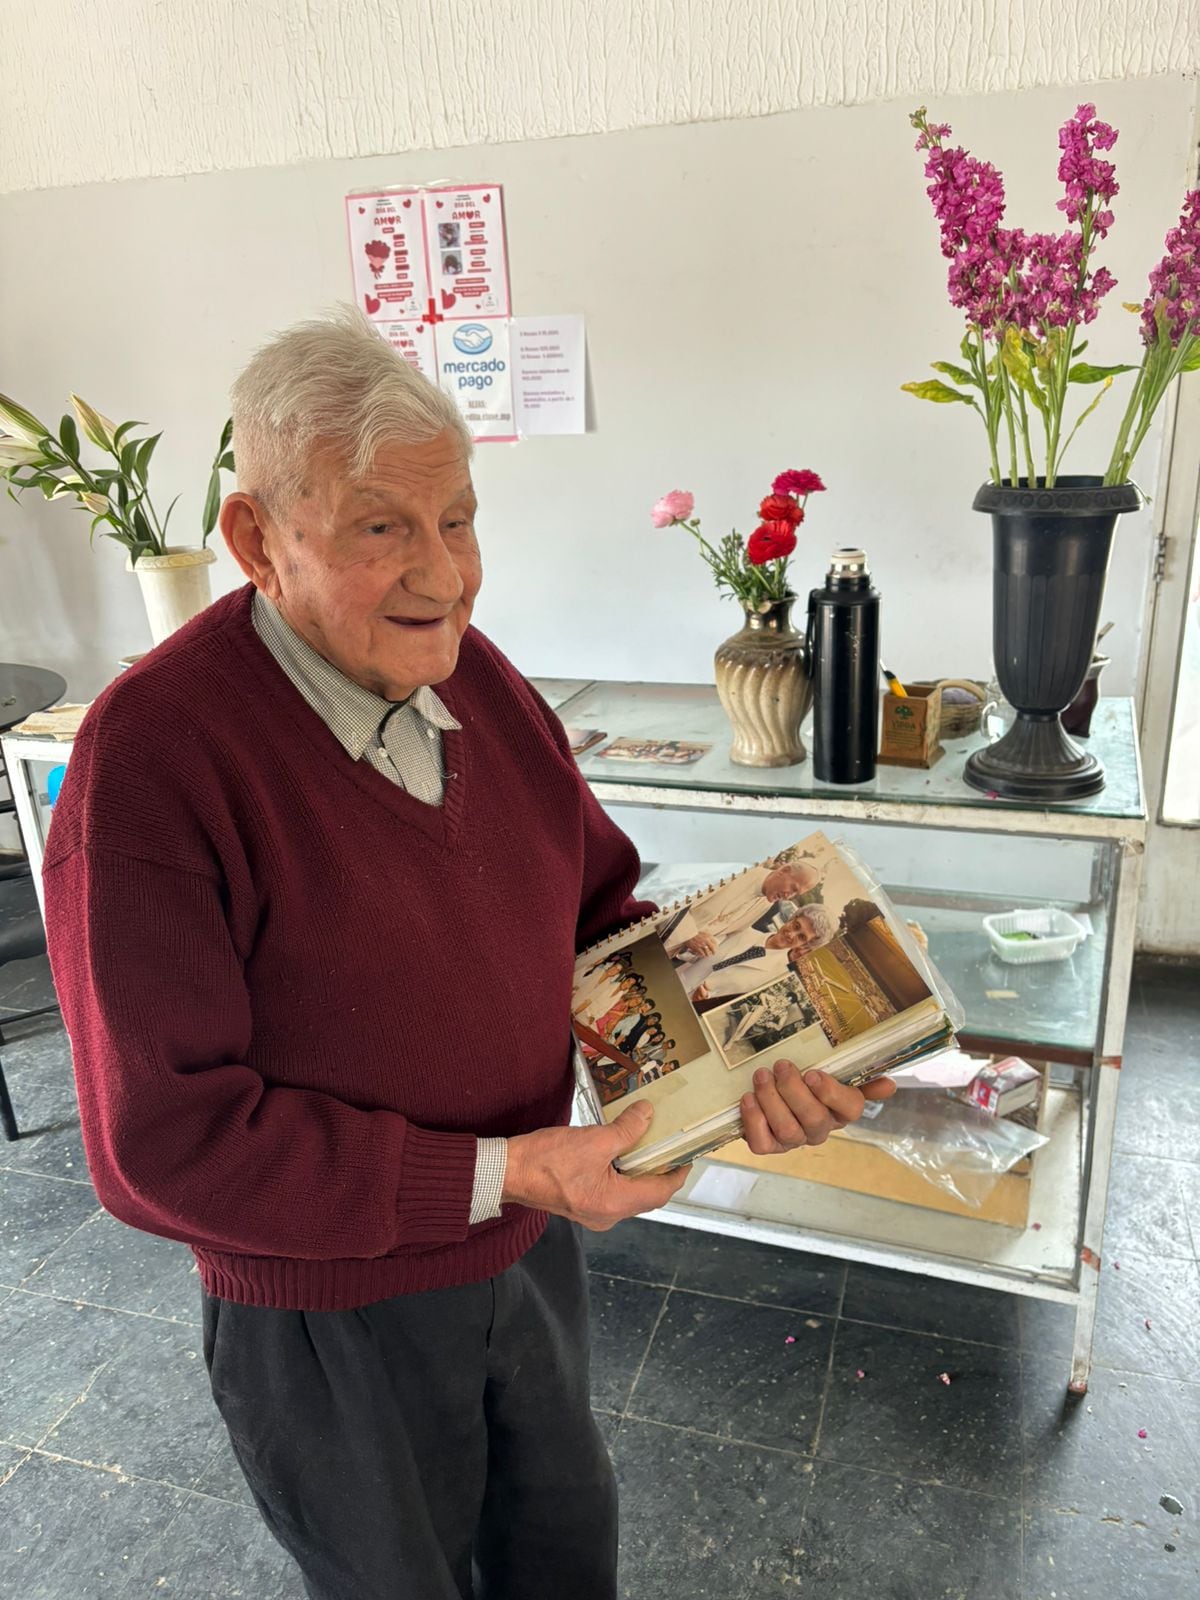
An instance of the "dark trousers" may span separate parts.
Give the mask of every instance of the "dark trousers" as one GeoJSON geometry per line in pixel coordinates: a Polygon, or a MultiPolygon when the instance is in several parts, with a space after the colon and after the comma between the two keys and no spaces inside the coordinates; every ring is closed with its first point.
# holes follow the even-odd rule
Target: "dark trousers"
{"type": "Polygon", "coordinates": [[[589,1407],[586,1273],[576,1228],[553,1217],[540,1241],[509,1271],[479,1284],[400,1297],[349,1312],[307,1313],[255,1308],[204,1297],[204,1349],[215,1398],[258,1507],[274,1535],[298,1562],[311,1600],[612,1600],[616,1594],[616,1496],[612,1468],[589,1407]]]}

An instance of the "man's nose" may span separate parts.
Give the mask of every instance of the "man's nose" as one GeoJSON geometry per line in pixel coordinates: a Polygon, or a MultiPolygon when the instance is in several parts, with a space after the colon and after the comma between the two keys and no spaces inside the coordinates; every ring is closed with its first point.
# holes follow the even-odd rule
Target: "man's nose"
{"type": "Polygon", "coordinates": [[[411,558],[402,576],[402,584],[407,591],[449,606],[461,597],[463,590],[462,576],[442,536],[440,528],[435,526],[423,529],[415,547],[410,549],[411,558]]]}

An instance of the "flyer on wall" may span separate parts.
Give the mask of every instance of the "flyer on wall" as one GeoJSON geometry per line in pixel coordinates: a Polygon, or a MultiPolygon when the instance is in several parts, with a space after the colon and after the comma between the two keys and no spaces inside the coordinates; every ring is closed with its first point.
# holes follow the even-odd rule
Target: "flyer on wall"
{"type": "Polygon", "coordinates": [[[347,225],[356,303],[373,320],[391,322],[425,317],[430,295],[425,244],[425,224],[420,192],[411,188],[349,194],[346,198],[347,225]]]}
{"type": "Polygon", "coordinates": [[[408,321],[382,322],[377,323],[378,332],[412,365],[433,382],[438,382],[437,360],[433,325],[424,321],[408,321]]]}
{"type": "Polygon", "coordinates": [[[437,188],[424,191],[425,231],[429,282],[440,313],[447,318],[474,318],[509,317],[511,306],[503,198],[500,185],[476,184],[453,188],[437,188]]]}
{"type": "Polygon", "coordinates": [[[446,393],[455,399],[476,441],[515,442],[518,438],[514,414],[509,323],[506,319],[439,323],[437,328],[438,382],[446,393]]]}

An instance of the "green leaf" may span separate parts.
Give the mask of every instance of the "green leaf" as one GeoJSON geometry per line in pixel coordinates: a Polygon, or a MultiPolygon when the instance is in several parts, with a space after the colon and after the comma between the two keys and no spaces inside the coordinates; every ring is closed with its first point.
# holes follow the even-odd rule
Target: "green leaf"
{"type": "Polygon", "coordinates": [[[180,497],[178,494],[168,507],[162,522],[162,528],[164,543],[172,512],[180,497]]]}
{"type": "Polygon", "coordinates": [[[219,471],[214,467],[210,477],[202,515],[202,529],[205,541],[215,528],[220,509],[222,497],[219,471]]]}
{"type": "Polygon", "coordinates": [[[141,482],[145,483],[150,460],[158,441],[162,437],[161,432],[139,442],[134,458],[134,474],[141,482]]]}
{"type": "Polygon", "coordinates": [[[156,541],[147,518],[140,506],[136,506],[132,513],[132,524],[139,541],[139,546],[152,550],[156,550],[156,541]]]}
{"type": "Polygon", "coordinates": [[[131,420],[122,423],[115,429],[113,441],[114,449],[118,450],[125,435],[132,429],[146,424],[135,420],[131,420]]]}
{"type": "Polygon", "coordinates": [[[233,453],[227,450],[219,457],[217,465],[223,470],[231,472],[235,471],[235,463],[233,453]]]}
{"type": "Polygon", "coordinates": [[[977,381],[973,373],[961,367],[947,362],[936,361],[930,364],[934,370],[942,373],[951,378],[957,383],[978,387],[977,381]]]}
{"type": "Polygon", "coordinates": [[[962,402],[970,405],[975,404],[970,397],[936,379],[905,383],[900,386],[902,390],[922,399],[938,403],[962,402]]]}
{"type": "Polygon", "coordinates": [[[113,482],[113,487],[118,507],[123,511],[127,508],[129,501],[129,491],[127,479],[122,475],[118,475],[113,482]]]}
{"type": "Polygon", "coordinates": [[[1192,349],[1184,358],[1179,370],[1182,373],[1200,370],[1200,337],[1193,337],[1192,349]]]}
{"type": "Polygon", "coordinates": [[[73,417],[69,414],[64,414],[60,423],[60,441],[64,451],[70,459],[78,459],[80,446],[78,431],[73,417]]]}
{"type": "Polygon", "coordinates": [[[1006,331],[1000,353],[1005,368],[1016,384],[1030,399],[1039,412],[1045,414],[1046,400],[1034,377],[1032,363],[1017,329],[1010,324],[1006,331]]]}
{"type": "Polygon", "coordinates": [[[1109,366],[1097,366],[1081,362],[1074,365],[1068,370],[1068,382],[1086,384],[1096,383],[1123,373],[1137,369],[1130,364],[1120,364],[1109,366]]]}
{"type": "Polygon", "coordinates": [[[142,441],[131,439],[123,444],[118,453],[120,468],[123,475],[132,480],[139,446],[142,441]]]}
{"type": "Polygon", "coordinates": [[[1077,356],[1081,355],[1088,347],[1090,341],[1085,340],[1074,346],[1074,354],[1077,356]]]}
{"type": "Polygon", "coordinates": [[[224,453],[229,448],[232,438],[233,426],[232,419],[230,416],[226,421],[222,429],[218,449],[218,454],[224,453]]]}

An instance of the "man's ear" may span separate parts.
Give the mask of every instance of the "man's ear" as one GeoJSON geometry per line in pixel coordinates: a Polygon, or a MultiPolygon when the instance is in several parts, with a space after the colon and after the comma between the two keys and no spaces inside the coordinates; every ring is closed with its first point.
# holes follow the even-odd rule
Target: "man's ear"
{"type": "Polygon", "coordinates": [[[227,496],[222,506],[219,520],[222,533],[228,548],[246,577],[270,599],[277,599],[280,592],[278,577],[271,553],[274,544],[272,522],[258,499],[240,490],[227,496]]]}

